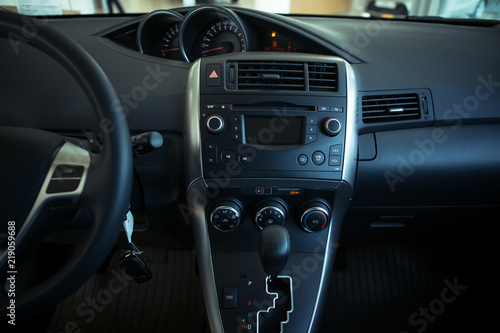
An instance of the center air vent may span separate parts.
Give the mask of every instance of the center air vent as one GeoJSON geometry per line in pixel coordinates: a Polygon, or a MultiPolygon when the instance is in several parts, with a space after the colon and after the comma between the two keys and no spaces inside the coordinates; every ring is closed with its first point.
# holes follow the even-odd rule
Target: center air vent
{"type": "Polygon", "coordinates": [[[279,61],[240,61],[238,64],[237,89],[242,90],[286,90],[309,91],[337,91],[338,87],[338,79],[337,64],[333,63],[312,63],[279,61]]]}
{"type": "Polygon", "coordinates": [[[362,99],[362,115],[363,123],[368,124],[375,123],[414,120],[420,119],[421,115],[421,106],[418,94],[414,93],[408,94],[373,95],[363,96],[362,99]]]}

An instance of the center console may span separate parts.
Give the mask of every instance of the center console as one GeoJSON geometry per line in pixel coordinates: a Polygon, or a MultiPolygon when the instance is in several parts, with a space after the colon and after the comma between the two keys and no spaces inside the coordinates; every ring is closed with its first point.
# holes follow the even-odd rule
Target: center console
{"type": "Polygon", "coordinates": [[[279,60],[272,54],[242,53],[198,60],[190,69],[185,117],[186,129],[185,135],[188,207],[183,212],[195,231],[198,260],[210,325],[212,332],[313,332],[332,265],[342,221],[352,194],[356,166],[357,138],[355,113],[356,91],[354,76],[348,62],[334,57],[293,54],[280,55],[279,60]]]}

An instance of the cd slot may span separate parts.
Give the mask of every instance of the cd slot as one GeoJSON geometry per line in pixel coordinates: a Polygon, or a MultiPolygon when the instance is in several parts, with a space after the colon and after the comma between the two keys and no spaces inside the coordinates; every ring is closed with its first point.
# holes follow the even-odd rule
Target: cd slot
{"type": "Polygon", "coordinates": [[[233,104],[231,110],[234,111],[316,111],[316,106],[291,105],[281,104],[233,104]]]}

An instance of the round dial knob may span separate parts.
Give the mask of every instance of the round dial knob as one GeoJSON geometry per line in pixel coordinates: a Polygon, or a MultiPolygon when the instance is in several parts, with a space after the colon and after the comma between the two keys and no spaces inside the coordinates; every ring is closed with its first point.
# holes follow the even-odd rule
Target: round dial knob
{"type": "Polygon", "coordinates": [[[206,122],[207,131],[213,134],[217,134],[223,131],[225,126],[224,121],[222,117],[218,115],[213,115],[209,116],[206,122]]]}
{"type": "Polygon", "coordinates": [[[216,203],[213,207],[210,214],[210,221],[217,230],[226,232],[231,231],[238,227],[240,223],[242,216],[242,206],[234,201],[230,200],[225,201],[221,201],[216,203]]]}
{"type": "Polygon", "coordinates": [[[328,225],[330,218],[329,209],[327,205],[323,203],[318,201],[316,201],[305,204],[299,211],[300,221],[301,226],[305,231],[310,232],[317,232],[325,229],[328,225]]]}
{"type": "Polygon", "coordinates": [[[255,218],[255,222],[260,229],[264,229],[266,227],[270,225],[284,225],[286,218],[286,208],[285,203],[277,200],[269,200],[262,202],[257,206],[255,218]]]}
{"type": "Polygon", "coordinates": [[[341,122],[336,118],[329,118],[327,119],[326,119],[323,126],[325,134],[329,135],[330,136],[335,136],[340,133],[341,129],[341,122]]]}

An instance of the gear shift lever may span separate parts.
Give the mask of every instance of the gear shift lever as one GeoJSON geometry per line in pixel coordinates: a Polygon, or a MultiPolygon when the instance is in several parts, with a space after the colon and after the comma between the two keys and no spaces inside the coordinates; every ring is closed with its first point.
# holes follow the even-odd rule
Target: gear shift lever
{"type": "Polygon", "coordinates": [[[278,275],[286,264],[290,253],[290,238],[287,229],[280,225],[270,225],[262,231],[259,242],[259,254],[262,265],[269,278],[270,289],[272,290],[273,285],[276,280],[278,275]]]}

